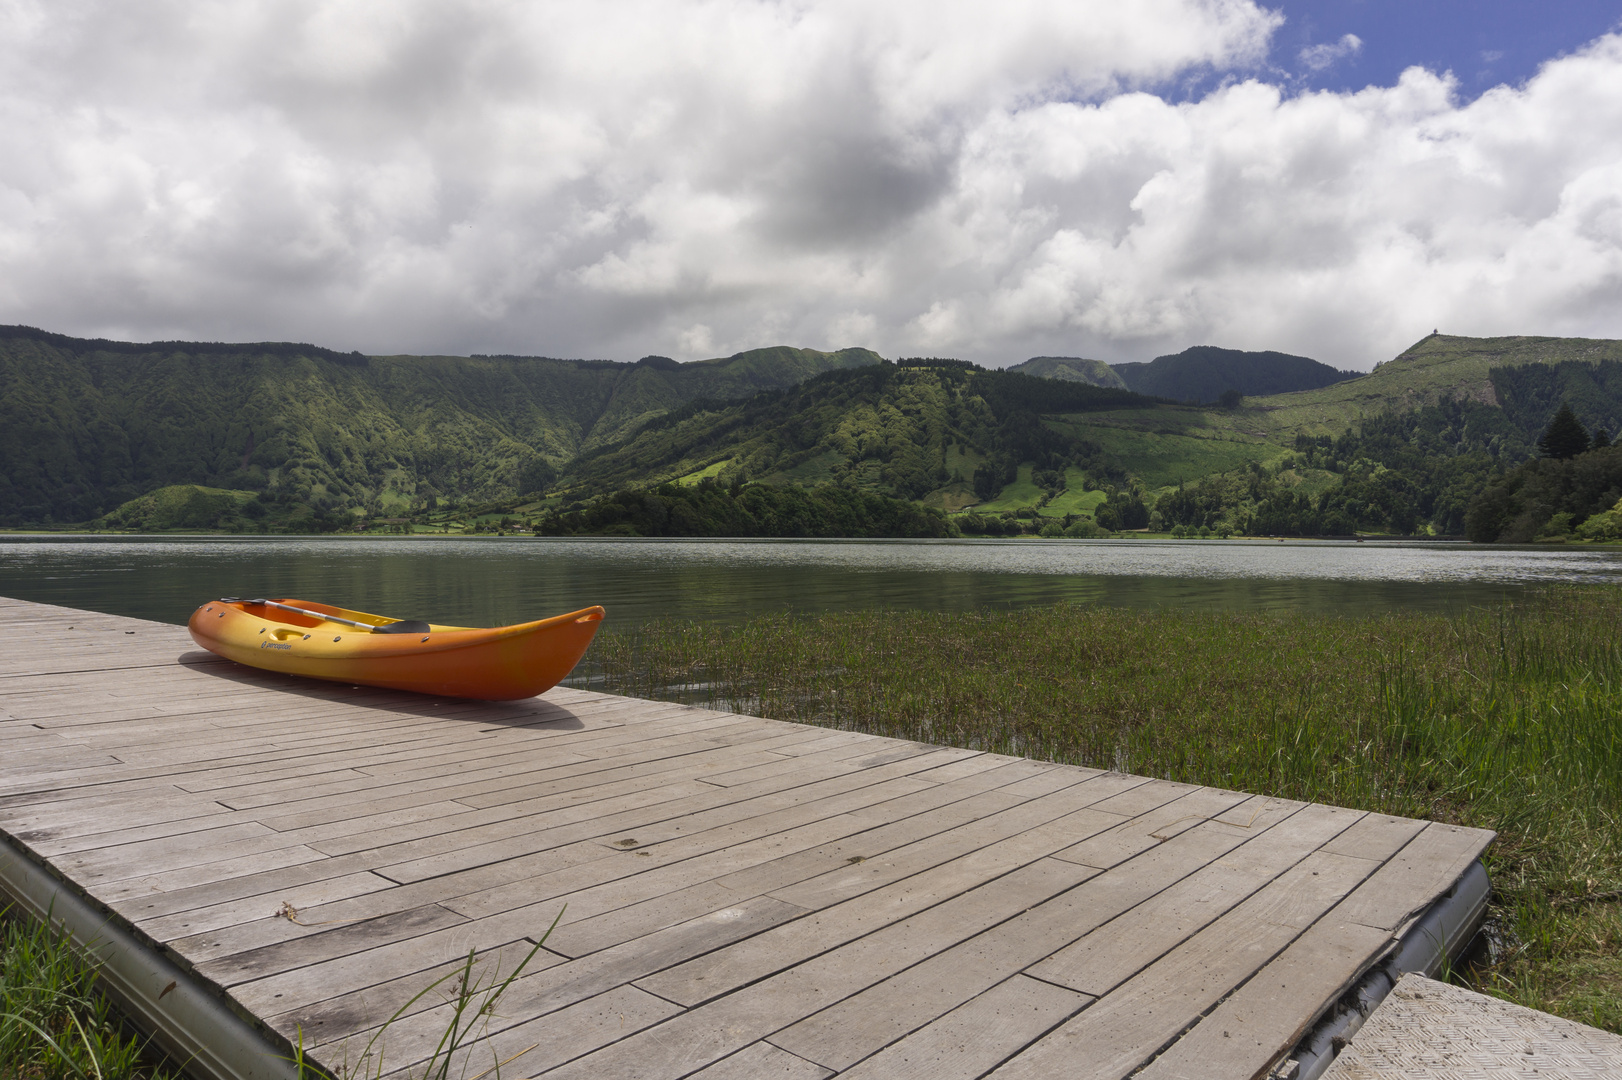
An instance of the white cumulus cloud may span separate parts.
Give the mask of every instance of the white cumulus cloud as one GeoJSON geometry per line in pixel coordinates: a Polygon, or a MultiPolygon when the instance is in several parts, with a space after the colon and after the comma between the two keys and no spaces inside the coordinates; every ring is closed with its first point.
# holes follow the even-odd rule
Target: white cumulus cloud
{"type": "Polygon", "coordinates": [[[227,4],[0,0],[0,321],[127,338],[295,339],[374,352],[497,351],[632,358],[651,352],[687,358],[774,343],[961,356],[999,365],[1043,352],[1135,360],[1202,342],[1300,352],[1345,366],[1368,367],[1427,332],[1622,335],[1622,38],[1608,37],[1548,64],[1533,80],[1461,103],[1444,77],[1415,68],[1394,85],[1345,94],[1296,92],[1269,82],[1264,65],[1280,17],[1247,0],[979,4],[776,0],[628,0],[610,5],[256,0],[227,4]],[[1215,73],[1214,91],[1180,102],[1161,91],[1215,73]]]}
{"type": "Polygon", "coordinates": [[[1335,43],[1321,43],[1303,48],[1298,55],[1298,59],[1309,71],[1320,72],[1326,70],[1341,60],[1360,53],[1363,42],[1356,34],[1346,33],[1335,43]]]}

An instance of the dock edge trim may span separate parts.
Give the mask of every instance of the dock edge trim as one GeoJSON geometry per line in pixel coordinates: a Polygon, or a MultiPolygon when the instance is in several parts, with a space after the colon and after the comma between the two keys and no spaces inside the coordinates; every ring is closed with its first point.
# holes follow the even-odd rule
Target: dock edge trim
{"type": "Polygon", "coordinates": [[[299,1080],[299,1070],[286,1051],[231,1010],[216,994],[126,930],[118,917],[105,913],[18,849],[12,838],[0,832],[0,891],[33,916],[66,927],[73,940],[99,964],[99,984],[138,1028],[152,1038],[190,1073],[205,1080],[299,1080]]]}
{"type": "Polygon", "coordinates": [[[1285,1080],[1316,1080],[1405,974],[1414,973],[1433,978],[1444,965],[1453,963],[1474,938],[1483,923],[1492,888],[1483,862],[1474,860],[1446,894],[1437,900],[1372,968],[1317,1021],[1280,1067],[1267,1075],[1285,1080]]]}

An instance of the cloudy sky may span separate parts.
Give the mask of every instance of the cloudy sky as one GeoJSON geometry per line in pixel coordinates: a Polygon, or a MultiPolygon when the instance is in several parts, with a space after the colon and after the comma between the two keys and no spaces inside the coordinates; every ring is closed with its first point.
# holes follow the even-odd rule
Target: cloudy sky
{"type": "Polygon", "coordinates": [[[652,352],[690,360],[775,343],[970,358],[996,367],[1042,353],[1137,361],[1199,343],[1289,351],[1364,370],[1427,333],[1622,336],[1622,37],[1615,5],[1484,0],[1343,0],[1274,4],[1235,0],[1003,0],[999,4],[922,0],[604,0],[600,3],[263,0],[0,0],[0,322],[120,339],[299,340],[369,352],[496,352],[631,359],[652,352]]]}

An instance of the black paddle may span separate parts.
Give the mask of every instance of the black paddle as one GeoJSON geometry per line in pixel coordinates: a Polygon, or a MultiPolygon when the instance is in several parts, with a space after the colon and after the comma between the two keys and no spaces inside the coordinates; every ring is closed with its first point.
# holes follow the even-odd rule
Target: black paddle
{"type": "Polygon", "coordinates": [[[391,634],[425,634],[430,632],[430,623],[417,620],[398,620],[384,625],[374,625],[264,599],[254,599],[243,601],[236,598],[221,598],[221,603],[244,603],[249,605],[272,607],[323,620],[352,626],[372,633],[391,634]]]}

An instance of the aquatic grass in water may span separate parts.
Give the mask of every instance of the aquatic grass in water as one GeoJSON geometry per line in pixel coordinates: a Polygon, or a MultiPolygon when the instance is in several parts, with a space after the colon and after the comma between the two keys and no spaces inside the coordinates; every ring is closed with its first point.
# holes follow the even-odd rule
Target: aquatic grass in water
{"type": "Polygon", "coordinates": [[[1496,892],[1491,916],[1499,953],[1472,976],[1480,989],[1622,1032],[1622,884],[1622,589],[1594,587],[1535,593],[1520,605],[1450,616],[1396,613],[1357,618],[1131,610],[1066,606],[1003,613],[872,612],[759,618],[740,625],[665,622],[597,642],[589,661],[594,682],[613,692],[692,703],[771,717],[1494,829],[1501,835],[1487,857],[1496,892]]]}

